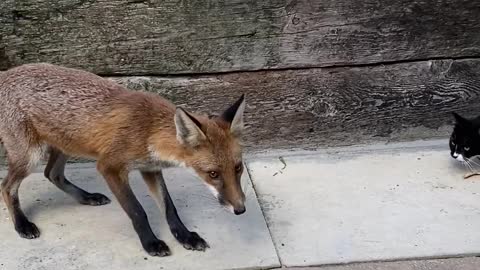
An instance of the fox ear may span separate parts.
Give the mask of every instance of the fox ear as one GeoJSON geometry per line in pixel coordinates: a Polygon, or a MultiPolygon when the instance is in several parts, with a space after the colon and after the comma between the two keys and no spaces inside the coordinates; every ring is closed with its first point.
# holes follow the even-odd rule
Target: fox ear
{"type": "Polygon", "coordinates": [[[177,108],[176,111],[174,120],[176,128],[176,136],[178,141],[182,144],[187,146],[194,147],[200,144],[202,140],[206,139],[205,135],[201,129],[201,123],[182,108],[177,108]]]}
{"type": "Polygon", "coordinates": [[[230,123],[230,130],[233,135],[236,136],[240,137],[241,136],[244,129],[244,120],[245,100],[245,96],[243,93],[242,96],[230,107],[221,115],[222,119],[230,123]]]}

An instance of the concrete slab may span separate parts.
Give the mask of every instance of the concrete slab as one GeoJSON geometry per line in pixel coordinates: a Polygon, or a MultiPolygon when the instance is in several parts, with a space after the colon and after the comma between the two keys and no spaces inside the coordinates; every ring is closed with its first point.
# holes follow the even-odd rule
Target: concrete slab
{"type": "Polygon", "coordinates": [[[249,162],[248,167],[283,265],[290,266],[299,266],[346,263],[361,261],[384,260],[480,253],[480,180],[465,180],[461,177],[466,170],[449,156],[448,140],[432,143],[416,143],[379,147],[332,150],[308,156],[303,154],[280,157],[273,155],[249,162]]]}
{"type": "Polygon", "coordinates": [[[211,248],[204,253],[186,250],[175,241],[153,200],[149,196],[146,188],[138,173],[132,173],[132,185],[140,201],[148,213],[152,229],[172,248],[173,256],[161,258],[148,256],[143,250],[129,220],[93,168],[78,168],[67,170],[71,180],[90,191],[101,192],[113,199],[110,205],[96,207],[80,205],[44,179],[41,174],[35,174],[25,180],[20,192],[22,206],[26,213],[40,229],[42,234],[40,238],[35,240],[27,240],[19,238],[14,230],[3,201],[0,204],[0,269],[16,270],[21,269],[49,270],[106,269],[238,269],[279,267],[278,259],[264,219],[247,175],[246,177],[248,202],[246,215],[238,216],[228,213],[217,205],[206,188],[191,174],[181,169],[165,171],[166,178],[179,212],[185,223],[190,229],[196,231],[208,241],[211,248]]]}
{"type": "Polygon", "coordinates": [[[359,263],[347,265],[328,266],[320,267],[296,268],[287,268],[291,270],[478,270],[480,267],[480,258],[474,257],[469,257],[467,258],[453,258],[447,259],[425,260],[402,261],[392,262],[359,263]]]}

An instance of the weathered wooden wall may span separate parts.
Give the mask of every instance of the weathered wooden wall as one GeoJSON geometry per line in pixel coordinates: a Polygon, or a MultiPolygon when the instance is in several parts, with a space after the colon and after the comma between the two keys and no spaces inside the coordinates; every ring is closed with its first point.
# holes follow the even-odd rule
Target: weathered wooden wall
{"type": "Polygon", "coordinates": [[[249,130],[246,134],[247,147],[251,150],[264,150],[270,148],[315,148],[319,146],[334,146],[394,139],[399,140],[447,136],[452,129],[443,126],[452,122],[451,112],[455,110],[467,115],[480,115],[480,59],[467,59],[463,60],[438,60],[376,66],[347,68],[343,67],[277,71],[278,72],[263,71],[186,77],[113,77],[109,78],[133,90],[159,93],[179,105],[205,112],[218,112],[233,101],[242,93],[247,94],[246,123],[249,130]]]}
{"type": "Polygon", "coordinates": [[[296,146],[313,147],[320,145],[345,145],[393,137],[406,138],[407,134],[401,135],[402,130],[421,127],[429,132],[417,136],[446,136],[445,131],[438,131],[443,125],[452,121],[451,111],[455,110],[469,115],[480,114],[480,58],[470,60],[439,60],[368,67],[291,70],[272,72],[267,71],[209,76],[174,78],[142,77],[118,77],[114,79],[132,89],[157,92],[181,105],[205,111],[218,111],[231,102],[241,93],[246,93],[248,102],[246,123],[251,127],[246,136],[252,147],[268,148],[273,147],[287,148],[296,146]]]}
{"type": "Polygon", "coordinates": [[[353,144],[379,140],[428,138],[448,135],[452,110],[472,115],[480,114],[480,1],[462,0],[387,0],[383,1],[327,0],[237,0],[225,1],[145,0],[0,0],[0,70],[29,62],[47,62],[85,69],[113,79],[135,90],[158,92],[180,105],[206,111],[217,111],[243,93],[248,96],[247,121],[249,128],[247,143],[249,149],[316,147],[353,144]]]}
{"type": "Polygon", "coordinates": [[[480,56],[480,1],[472,0],[273,0],[203,0],[1,0],[0,5],[0,70],[26,62],[45,61],[83,68],[104,75],[120,74],[127,75],[201,73],[279,68],[319,67],[452,57],[469,57],[480,56]]]}

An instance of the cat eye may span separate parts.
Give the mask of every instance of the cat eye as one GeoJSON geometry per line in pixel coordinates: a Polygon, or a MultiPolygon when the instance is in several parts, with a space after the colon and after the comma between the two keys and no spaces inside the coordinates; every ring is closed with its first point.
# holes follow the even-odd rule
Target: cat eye
{"type": "Polygon", "coordinates": [[[469,151],[470,149],[470,147],[464,147],[465,152],[466,151],[469,151]]]}

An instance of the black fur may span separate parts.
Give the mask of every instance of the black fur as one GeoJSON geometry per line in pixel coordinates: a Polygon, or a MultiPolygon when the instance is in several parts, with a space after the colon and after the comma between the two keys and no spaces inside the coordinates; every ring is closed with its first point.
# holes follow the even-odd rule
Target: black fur
{"type": "Polygon", "coordinates": [[[451,152],[451,156],[456,159],[458,155],[462,155],[465,158],[470,158],[475,156],[480,155],[480,136],[479,132],[480,126],[480,117],[473,119],[468,119],[463,117],[456,113],[453,113],[456,122],[450,140],[449,144],[451,152]]]}
{"type": "Polygon", "coordinates": [[[245,96],[243,93],[240,98],[230,107],[222,114],[222,118],[227,122],[232,122],[237,112],[245,97],[245,96]]]}
{"type": "Polygon", "coordinates": [[[149,178],[153,177],[159,183],[163,197],[165,206],[167,222],[174,237],[182,244],[185,249],[192,250],[204,251],[209,247],[208,243],[195,232],[190,232],[187,228],[183,223],[178,214],[176,208],[170,195],[167,187],[162,175],[161,172],[150,172],[142,171],[142,176],[149,178]]]}

